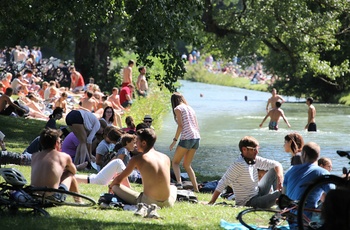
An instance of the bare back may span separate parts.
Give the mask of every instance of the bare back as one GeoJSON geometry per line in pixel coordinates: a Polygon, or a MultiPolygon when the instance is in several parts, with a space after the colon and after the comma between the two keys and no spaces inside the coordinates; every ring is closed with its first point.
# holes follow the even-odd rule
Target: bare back
{"type": "Polygon", "coordinates": [[[68,154],[54,150],[46,150],[39,152],[32,155],[32,159],[31,168],[32,166],[31,175],[31,186],[42,187],[58,188],[60,184],[63,172],[67,170],[74,174],[76,172],[74,164],[72,162],[71,158],[68,154]]]}
{"type": "Polygon", "coordinates": [[[164,201],[168,199],[170,195],[170,160],[168,156],[153,149],[150,150],[150,151],[144,154],[137,155],[135,159],[136,161],[136,166],[140,172],[142,176],[143,185],[144,189],[144,194],[149,197],[155,200],[160,201],[164,201]]]}
{"type": "Polygon", "coordinates": [[[280,109],[275,108],[275,109],[270,110],[269,113],[270,117],[270,121],[275,122],[277,122],[277,124],[280,118],[283,114],[283,111],[280,109]]]}
{"type": "Polygon", "coordinates": [[[82,100],[82,104],[81,106],[86,109],[90,111],[96,111],[96,106],[97,108],[96,101],[94,99],[90,98],[86,98],[82,100]]]}
{"type": "Polygon", "coordinates": [[[129,66],[128,66],[124,68],[123,73],[123,83],[132,83],[132,68],[129,66]]]}

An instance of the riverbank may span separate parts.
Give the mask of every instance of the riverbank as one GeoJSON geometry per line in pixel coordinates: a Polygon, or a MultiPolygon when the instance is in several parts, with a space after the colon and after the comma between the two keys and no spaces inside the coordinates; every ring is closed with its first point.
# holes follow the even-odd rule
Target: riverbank
{"type": "MultiPolygon", "coordinates": [[[[195,65],[186,65],[187,71],[183,79],[195,82],[198,82],[210,84],[226,86],[235,87],[246,89],[268,92],[268,88],[270,83],[269,81],[259,84],[251,84],[251,82],[248,78],[238,77],[234,77],[230,74],[209,72],[207,69],[203,68],[203,64],[199,63],[195,65]]],[[[339,104],[343,104],[349,106],[350,106],[350,92],[344,92],[338,96],[339,100],[338,101],[339,104]]]]}

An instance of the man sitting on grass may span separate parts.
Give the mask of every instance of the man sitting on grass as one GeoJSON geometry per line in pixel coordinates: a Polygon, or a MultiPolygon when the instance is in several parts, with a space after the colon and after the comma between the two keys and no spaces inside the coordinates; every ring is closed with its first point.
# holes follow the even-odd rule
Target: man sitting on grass
{"type": "Polygon", "coordinates": [[[137,130],[137,136],[136,140],[137,150],[141,153],[132,157],[125,169],[119,176],[117,176],[109,186],[115,194],[126,202],[133,205],[140,203],[155,204],[161,207],[172,207],[176,201],[177,191],[176,187],[170,185],[170,158],[164,154],[157,151],[153,148],[156,138],[155,131],[149,128],[137,130]],[[121,184],[122,181],[130,175],[135,168],[139,170],[142,178],[143,192],[140,193],[129,188],[121,184]]]}
{"type": "Polygon", "coordinates": [[[75,166],[72,161],[71,157],[67,154],[61,151],[61,141],[60,137],[62,131],[48,128],[42,131],[40,135],[40,141],[43,150],[32,155],[31,169],[31,185],[37,187],[45,187],[59,189],[63,189],[69,191],[78,193],[78,184],[74,176],[77,170],[75,166]]]}

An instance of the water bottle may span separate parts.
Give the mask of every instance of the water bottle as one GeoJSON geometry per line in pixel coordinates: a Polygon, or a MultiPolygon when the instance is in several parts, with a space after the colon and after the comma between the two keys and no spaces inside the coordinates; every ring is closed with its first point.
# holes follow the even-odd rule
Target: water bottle
{"type": "Polygon", "coordinates": [[[21,202],[23,203],[27,201],[27,199],[25,195],[26,194],[24,194],[20,191],[13,191],[11,194],[12,199],[16,201],[21,202]]]}

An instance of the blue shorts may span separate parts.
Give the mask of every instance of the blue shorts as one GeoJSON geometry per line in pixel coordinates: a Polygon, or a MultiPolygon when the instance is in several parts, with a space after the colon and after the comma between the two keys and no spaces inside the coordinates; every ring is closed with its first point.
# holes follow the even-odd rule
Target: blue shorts
{"type": "Polygon", "coordinates": [[[199,145],[200,139],[190,139],[186,140],[180,140],[179,144],[178,145],[184,148],[189,149],[198,149],[199,147],[199,145]]]}
{"type": "Polygon", "coordinates": [[[73,110],[67,114],[66,119],[66,123],[68,126],[72,126],[72,124],[82,124],[84,123],[81,113],[77,110],[73,110]]]}

